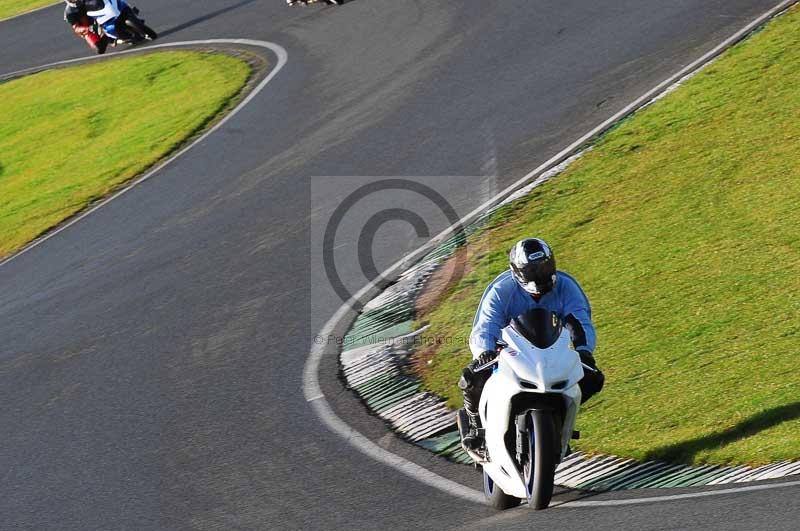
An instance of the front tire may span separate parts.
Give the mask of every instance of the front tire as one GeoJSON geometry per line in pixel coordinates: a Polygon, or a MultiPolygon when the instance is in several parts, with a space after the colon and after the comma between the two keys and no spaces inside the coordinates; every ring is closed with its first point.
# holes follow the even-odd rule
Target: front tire
{"type": "Polygon", "coordinates": [[[520,499],[507,494],[498,486],[494,482],[484,469],[483,472],[483,477],[484,493],[490,506],[498,510],[504,510],[518,506],[520,502],[520,499]]]}
{"type": "Polygon", "coordinates": [[[555,427],[555,420],[552,412],[545,410],[534,410],[530,413],[528,433],[528,450],[527,460],[523,467],[523,477],[526,485],[527,499],[529,506],[535,510],[546,509],[551,500],[554,488],[554,479],[559,451],[558,438],[555,427]]]}

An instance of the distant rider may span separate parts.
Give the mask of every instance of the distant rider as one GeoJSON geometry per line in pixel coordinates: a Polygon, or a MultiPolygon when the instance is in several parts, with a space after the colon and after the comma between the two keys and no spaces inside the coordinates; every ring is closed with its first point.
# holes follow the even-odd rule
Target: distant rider
{"type": "Polygon", "coordinates": [[[342,5],[343,0],[287,0],[287,5],[291,6],[302,5],[306,5],[314,3],[322,2],[329,5],[342,5]]]}
{"type": "Polygon", "coordinates": [[[104,5],[104,0],[65,0],[66,5],[64,13],[64,20],[72,26],[74,32],[85,40],[89,46],[99,54],[104,54],[110,41],[105,35],[101,37],[92,29],[93,19],[87,15],[87,11],[102,10],[104,5]]]}
{"type": "Polygon", "coordinates": [[[571,276],[561,271],[557,271],[555,259],[550,247],[542,239],[530,238],[517,242],[509,253],[510,268],[493,280],[485,290],[475,317],[470,338],[470,347],[474,359],[464,370],[458,384],[464,395],[464,406],[469,418],[470,429],[463,442],[466,447],[476,450],[485,444],[479,432],[480,424],[478,406],[484,385],[491,374],[490,370],[474,371],[478,367],[497,358],[497,344],[503,330],[512,319],[534,308],[543,308],[557,313],[570,331],[573,345],[583,363],[597,371],[585,370],[584,378],[578,382],[582,392],[582,402],[586,401],[603,388],[604,375],[597,367],[592,353],[595,348],[595,331],[591,318],[591,308],[588,300],[577,281],[571,276]]]}

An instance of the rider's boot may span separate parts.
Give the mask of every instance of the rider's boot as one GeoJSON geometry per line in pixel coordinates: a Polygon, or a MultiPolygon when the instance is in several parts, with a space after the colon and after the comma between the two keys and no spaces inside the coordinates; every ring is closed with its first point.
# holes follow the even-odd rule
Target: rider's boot
{"type": "MultiPolygon", "coordinates": [[[[483,447],[485,443],[478,410],[479,400],[480,397],[476,395],[474,387],[470,385],[463,389],[464,393],[464,409],[467,415],[469,428],[462,441],[465,447],[472,450],[477,450],[483,447]]],[[[464,378],[459,384],[461,386],[464,378]]]]}
{"type": "Polygon", "coordinates": [[[480,424],[479,414],[466,410],[469,421],[469,430],[462,440],[465,447],[471,450],[477,450],[482,448],[485,443],[480,424]]]}
{"type": "Polygon", "coordinates": [[[103,35],[97,42],[96,47],[97,54],[104,54],[109,44],[110,40],[107,36],[103,35]]]}
{"type": "Polygon", "coordinates": [[[482,390],[485,379],[473,372],[471,364],[463,372],[458,384],[463,393],[464,410],[468,419],[468,428],[467,432],[464,436],[462,442],[466,449],[477,450],[483,447],[485,443],[479,415],[479,403],[482,390]]]}

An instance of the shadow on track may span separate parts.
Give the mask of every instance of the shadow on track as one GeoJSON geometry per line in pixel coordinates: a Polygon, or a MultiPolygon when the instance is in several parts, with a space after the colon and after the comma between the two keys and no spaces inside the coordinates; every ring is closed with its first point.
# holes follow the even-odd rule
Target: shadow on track
{"type": "Polygon", "coordinates": [[[255,2],[259,0],[244,0],[233,5],[219,9],[210,13],[200,16],[178,25],[159,32],[159,36],[163,38],[164,37],[171,34],[185,29],[204,22],[226,13],[240,8],[247,5],[255,2]]]}
{"type": "Polygon", "coordinates": [[[800,401],[766,410],[754,415],[726,430],[686,441],[657,448],[646,455],[645,460],[660,460],[674,462],[689,462],[699,451],[720,447],[778,425],[782,423],[800,418],[800,401]]]}
{"type": "MultiPolygon", "coordinates": [[[[563,488],[555,493],[551,502],[548,508],[552,508],[578,501],[585,501],[605,493],[601,491],[593,491],[567,488],[563,488]]],[[[522,506],[526,505],[525,504],[524,500],[521,505],[522,506]]]]}

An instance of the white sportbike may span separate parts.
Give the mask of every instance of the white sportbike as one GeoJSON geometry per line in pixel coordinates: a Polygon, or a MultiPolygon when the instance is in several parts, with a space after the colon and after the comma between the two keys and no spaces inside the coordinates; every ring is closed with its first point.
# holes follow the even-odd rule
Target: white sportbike
{"type": "MultiPolygon", "coordinates": [[[[532,509],[545,509],[549,504],[553,494],[555,469],[567,452],[570,439],[580,437],[574,428],[581,401],[581,392],[578,383],[590,367],[582,364],[578,353],[573,349],[570,333],[555,313],[538,309],[516,318],[502,332],[502,349],[495,360],[474,370],[493,370],[484,387],[479,404],[479,412],[486,444],[484,449],[476,450],[464,449],[483,470],[484,492],[491,506],[498,509],[514,507],[525,499],[532,509]]],[[[462,440],[469,428],[466,412],[462,408],[457,417],[462,440]]]]}

